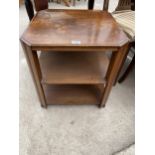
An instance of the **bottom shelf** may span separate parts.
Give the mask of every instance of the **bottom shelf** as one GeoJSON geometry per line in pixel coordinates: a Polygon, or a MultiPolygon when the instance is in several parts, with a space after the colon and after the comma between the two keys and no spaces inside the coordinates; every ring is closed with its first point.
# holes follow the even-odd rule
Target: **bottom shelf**
{"type": "Polygon", "coordinates": [[[43,85],[43,87],[45,94],[46,100],[48,105],[53,104],[88,104],[99,104],[101,97],[103,84],[101,88],[101,85],[43,85]]]}

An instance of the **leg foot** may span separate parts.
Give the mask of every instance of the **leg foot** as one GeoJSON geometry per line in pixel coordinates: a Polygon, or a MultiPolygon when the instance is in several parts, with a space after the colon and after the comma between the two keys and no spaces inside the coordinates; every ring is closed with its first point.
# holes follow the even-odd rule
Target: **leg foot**
{"type": "Polygon", "coordinates": [[[47,105],[42,105],[41,103],[41,107],[45,109],[47,109],[47,105]]]}
{"type": "Polygon", "coordinates": [[[105,108],[105,103],[104,105],[100,104],[99,103],[98,108],[105,108]]]}

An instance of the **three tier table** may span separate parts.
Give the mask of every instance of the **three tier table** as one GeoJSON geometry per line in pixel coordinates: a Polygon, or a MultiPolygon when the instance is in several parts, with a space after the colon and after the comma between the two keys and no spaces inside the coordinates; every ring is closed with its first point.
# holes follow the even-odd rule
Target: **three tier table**
{"type": "Polygon", "coordinates": [[[103,11],[77,10],[53,10],[47,9],[37,13],[23,34],[20,39],[35,85],[42,107],[47,107],[47,105],[56,104],[95,104],[100,107],[105,106],[106,102],[118,73],[127,54],[128,44],[128,38],[113,18],[110,13],[103,11]]]}

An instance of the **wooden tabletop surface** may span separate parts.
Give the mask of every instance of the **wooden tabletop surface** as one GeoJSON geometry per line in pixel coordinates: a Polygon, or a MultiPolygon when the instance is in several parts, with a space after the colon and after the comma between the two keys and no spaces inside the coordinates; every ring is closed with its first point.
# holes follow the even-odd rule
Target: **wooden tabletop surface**
{"type": "Polygon", "coordinates": [[[30,46],[47,47],[45,46],[52,47],[69,47],[73,46],[77,47],[78,46],[83,47],[81,46],[94,47],[119,47],[123,45],[129,41],[126,35],[119,26],[111,15],[111,14],[105,11],[71,10],[51,10],[49,9],[38,12],[31,22],[26,30],[21,37],[21,40],[28,44],[30,46]]]}

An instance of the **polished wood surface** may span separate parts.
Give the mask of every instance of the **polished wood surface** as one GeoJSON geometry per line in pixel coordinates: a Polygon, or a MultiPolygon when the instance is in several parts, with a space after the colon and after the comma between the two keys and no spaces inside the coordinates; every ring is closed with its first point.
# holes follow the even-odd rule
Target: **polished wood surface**
{"type": "Polygon", "coordinates": [[[44,86],[45,95],[46,93],[47,104],[78,104],[76,105],[85,104],[96,104],[96,106],[99,102],[101,97],[101,93],[100,92],[95,86],[91,85],[44,85],[43,88],[44,86]]]}
{"type": "Polygon", "coordinates": [[[129,40],[125,34],[115,21],[111,15],[111,14],[105,11],[77,10],[44,10],[37,13],[37,14],[33,19],[29,26],[20,39],[26,42],[29,46],[46,47],[44,46],[51,47],[88,47],[92,47],[90,46],[97,47],[119,47],[125,44],[129,40]]]}
{"type": "Polygon", "coordinates": [[[107,70],[109,64],[109,60],[107,56],[102,52],[92,52],[91,54],[87,52],[75,52],[77,53],[70,52],[49,52],[51,53],[46,52],[42,52],[40,58],[40,62],[42,73],[42,83],[49,84],[90,84],[105,83],[105,78],[107,70]]]}
{"type": "Polygon", "coordinates": [[[105,106],[107,100],[117,75],[121,67],[123,61],[127,53],[128,43],[128,38],[112,17],[111,14],[105,11],[67,10],[45,10],[37,13],[37,14],[28,27],[20,39],[29,65],[40,100],[42,106],[45,107],[49,104],[97,104],[101,107],[105,106]],[[105,55],[108,52],[112,52],[112,57],[109,61],[105,55]],[[41,51],[41,54],[38,58],[37,51],[41,51]]]}

